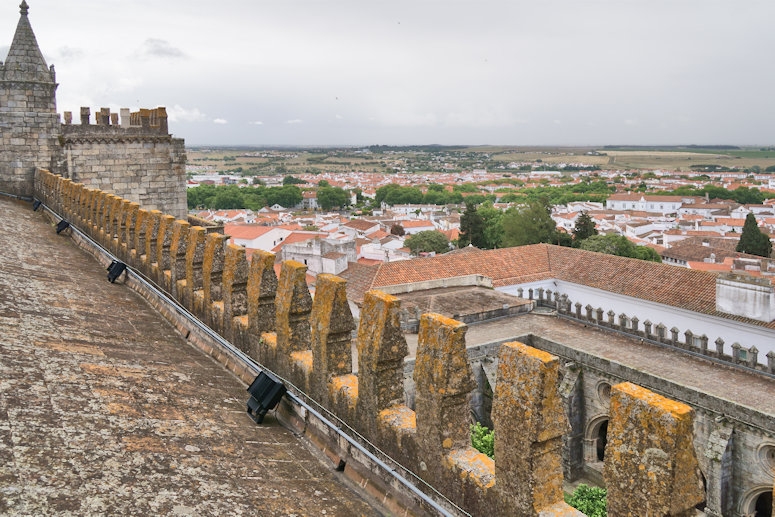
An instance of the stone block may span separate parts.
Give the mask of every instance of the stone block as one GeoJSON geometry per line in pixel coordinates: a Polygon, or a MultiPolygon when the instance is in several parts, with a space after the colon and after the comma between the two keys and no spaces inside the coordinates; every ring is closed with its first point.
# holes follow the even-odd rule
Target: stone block
{"type": "Polygon", "coordinates": [[[612,386],[608,439],[605,451],[604,474],[608,490],[608,515],[655,517],[670,516],[677,517],[693,515],[694,507],[704,500],[704,493],[693,442],[693,411],[688,405],[668,399],[631,383],[626,382],[612,386]]]}

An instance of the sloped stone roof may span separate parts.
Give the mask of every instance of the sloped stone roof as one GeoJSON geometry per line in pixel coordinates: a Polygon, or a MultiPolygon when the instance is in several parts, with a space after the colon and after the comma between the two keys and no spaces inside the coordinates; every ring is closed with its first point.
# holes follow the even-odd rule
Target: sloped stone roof
{"type": "Polygon", "coordinates": [[[39,47],[35,36],[28,18],[28,7],[25,0],[21,5],[21,14],[14,37],[5,61],[3,79],[7,81],[21,81],[51,83],[55,82],[52,71],[48,67],[39,47]]]}

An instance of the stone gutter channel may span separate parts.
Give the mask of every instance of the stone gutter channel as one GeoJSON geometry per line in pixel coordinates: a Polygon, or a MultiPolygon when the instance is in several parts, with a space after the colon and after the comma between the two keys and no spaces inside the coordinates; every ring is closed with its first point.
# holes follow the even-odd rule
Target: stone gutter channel
{"type": "MultiPolygon", "coordinates": [[[[359,464],[358,473],[348,469],[349,478],[390,510],[403,515],[425,514],[449,517],[472,516],[390,457],[334,415],[328,418],[304,399],[317,403],[296,386],[252,359],[202,322],[174,299],[139,272],[126,265],[124,284],[142,296],[167,319],[171,322],[187,341],[212,357],[248,385],[262,370],[283,381],[288,389],[285,395],[286,407],[274,413],[284,425],[305,435],[342,469],[345,464],[335,449],[346,450],[349,457],[359,464]],[[407,478],[412,478],[434,496],[426,493],[407,478]],[[344,428],[357,437],[351,436],[344,428]],[[339,421],[338,426],[332,419],[339,421]]],[[[71,237],[79,247],[88,251],[105,266],[119,259],[76,227],[70,224],[71,237]]],[[[57,222],[65,220],[44,204],[40,204],[57,222]]],[[[25,201],[33,199],[8,195],[25,201]]]]}

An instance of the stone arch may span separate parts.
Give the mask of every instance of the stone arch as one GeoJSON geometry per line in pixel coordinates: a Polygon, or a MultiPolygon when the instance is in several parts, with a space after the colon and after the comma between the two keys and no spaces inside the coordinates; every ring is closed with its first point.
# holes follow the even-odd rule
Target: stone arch
{"type": "Polygon", "coordinates": [[[609,419],[608,414],[595,417],[588,423],[585,434],[584,445],[584,458],[586,463],[601,463],[604,459],[604,453],[607,440],[607,431],[609,419]]]}
{"type": "Polygon", "coordinates": [[[773,486],[769,485],[759,485],[749,490],[742,499],[739,511],[740,515],[747,517],[771,517],[773,508],[772,504],[773,498],[773,486]]]}

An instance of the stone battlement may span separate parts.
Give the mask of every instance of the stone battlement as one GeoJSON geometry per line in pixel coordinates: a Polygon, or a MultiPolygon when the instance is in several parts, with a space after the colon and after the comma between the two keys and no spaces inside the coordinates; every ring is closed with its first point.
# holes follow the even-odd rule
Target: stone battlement
{"type": "Polygon", "coordinates": [[[169,137],[168,118],[165,107],[159,107],[152,109],[141,109],[133,113],[127,108],[122,108],[119,113],[111,112],[109,108],[103,108],[95,112],[95,124],[91,124],[91,112],[89,107],[81,107],[80,112],[80,124],[73,125],[73,114],[69,111],[64,111],[64,122],[62,130],[65,137],[104,135],[106,128],[111,128],[116,136],[121,135],[137,136],[144,135],[169,137]]]}
{"type": "MultiPolygon", "coordinates": [[[[404,401],[403,368],[408,349],[400,325],[400,300],[379,290],[366,293],[357,338],[358,361],[355,369],[350,341],[355,325],[347,300],[344,280],[329,274],[318,275],[314,301],[306,284],[306,266],[295,261],[283,261],[277,278],[272,254],[258,251],[248,263],[243,247],[227,244],[227,237],[120,198],[41,170],[36,174],[36,196],[119,258],[147,276],[210,327],[249,356],[291,382],[372,443],[472,515],[583,515],[565,504],[562,497],[562,440],[569,427],[559,389],[559,358],[519,343],[505,343],[500,350],[492,416],[497,433],[495,461],[471,448],[469,434],[469,398],[476,385],[466,354],[466,324],[433,313],[421,316],[415,371],[415,403],[412,409],[404,401]]],[[[639,492],[644,481],[626,474],[634,461],[648,469],[647,481],[661,488],[648,500],[655,516],[668,507],[673,515],[682,515],[702,500],[697,490],[682,492],[683,487],[701,486],[689,431],[679,447],[670,439],[663,444],[660,438],[673,436],[675,424],[661,415],[666,403],[637,391],[638,402],[627,401],[634,390],[615,389],[624,411],[611,410],[611,429],[620,430],[611,438],[617,449],[606,456],[606,476],[629,476],[606,480],[632,489],[613,492],[608,504],[615,508],[629,508],[631,493],[639,492]],[[648,437],[629,432],[634,421],[650,430],[648,437]]],[[[304,425],[304,415],[297,415],[300,430],[317,435],[337,464],[357,469],[357,454],[321,430],[304,425]]],[[[252,379],[247,370],[228,358],[225,364],[249,383],[252,379]]],[[[692,429],[692,409],[681,414],[681,429],[692,429]]]]}

